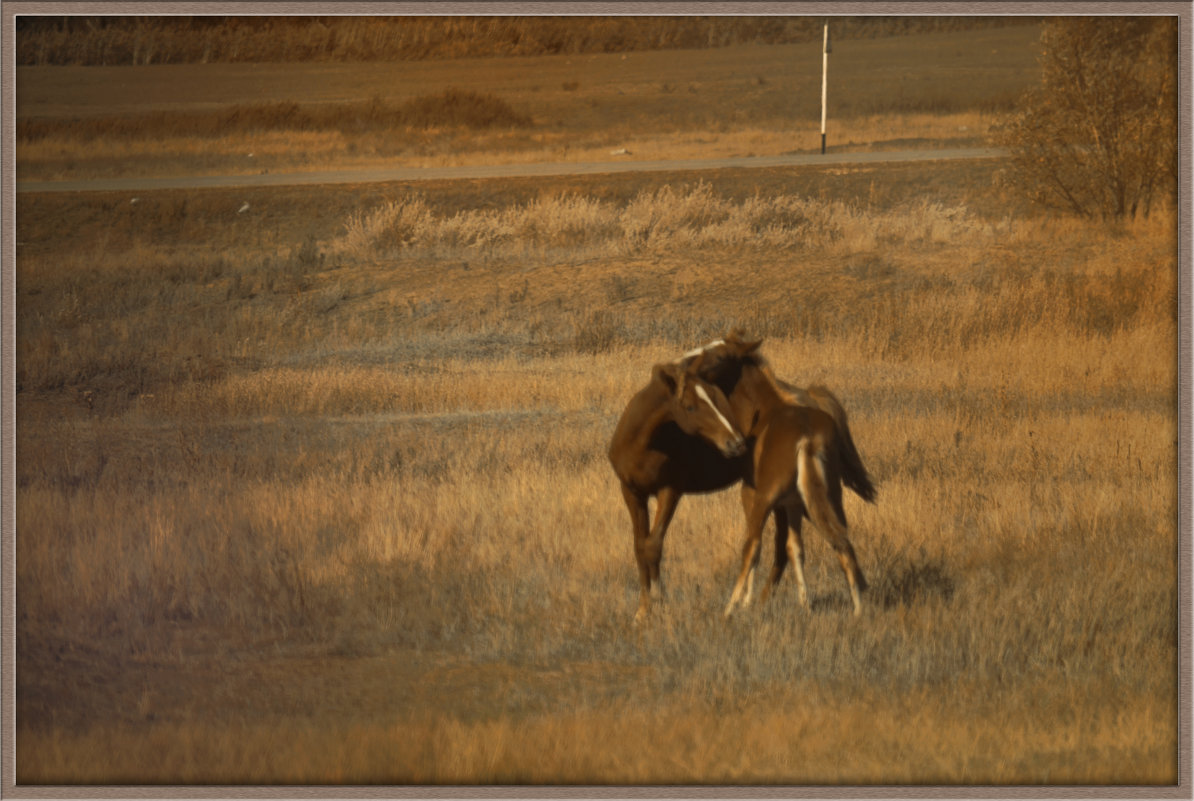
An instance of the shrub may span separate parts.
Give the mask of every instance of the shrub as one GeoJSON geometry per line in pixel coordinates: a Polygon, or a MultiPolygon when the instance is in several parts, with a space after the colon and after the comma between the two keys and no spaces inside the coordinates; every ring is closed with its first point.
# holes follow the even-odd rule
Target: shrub
{"type": "Polygon", "coordinates": [[[1042,82],[1023,96],[1020,112],[998,131],[997,138],[1012,151],[1014,180],[1034,201],[1071,210],[1083,216],[1122,217],[1149,213],[1156,199],[1175,191],[1177,172],[1176,17],[1075,17],[1050,20],[1042,32],[1042,82]]]}

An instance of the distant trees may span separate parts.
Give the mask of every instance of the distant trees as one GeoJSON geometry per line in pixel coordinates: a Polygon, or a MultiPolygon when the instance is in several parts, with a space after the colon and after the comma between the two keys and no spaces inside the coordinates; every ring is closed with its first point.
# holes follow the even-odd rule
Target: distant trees
{"type": "Polygon", "coordinates": [[[1083,216],[1110,218],[1149,214],[1157,200],[1174,196],[1177,177],[1177,26],[1175,17],[1068,17],[1048,20],[1042,29],[1041,82],[1023,96],[1021,111],[999,130],[996,138],[1012,152],[1014,182],[1037,202],[1071,210],[1083,216]]]}

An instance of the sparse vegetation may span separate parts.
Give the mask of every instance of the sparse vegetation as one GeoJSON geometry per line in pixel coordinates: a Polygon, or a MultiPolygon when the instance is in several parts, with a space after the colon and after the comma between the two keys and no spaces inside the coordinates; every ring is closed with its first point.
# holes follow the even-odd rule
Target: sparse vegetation
{"type": "Polygon", "coordinates": [[[105,138],[132,140],[180,137],[213,138],[278,131],[296,132],[337,131],[343,134],[359,134],[407,128],[424,129],[445,126],[476,130],[529,127],[533,122],[528,115],[517,112],[505,101],[490,95],[450,88],[438,94],[419,96],[399,105],[390,105],[377,98],[364,102],[299,106],[292,102],[235,105],[222,112],[159,112],[142,115],[77,118],[65,123],[44,118],[21,121],[17,135],[23,141],[35,143],[52,136],[68,136],[82,139],[105,138]]]}
{"type": "Polygon", "coordinates": [[[796,250],[828,252],[870,250],[884,242],[898,241],[909,245],[990,241],[1011,224],[1006,219],[995,223],[978,218],[963,207],[948,207],[925,199],[913,206],[873,213],[845,201],[825,201],[790,195],[753,196],[737,202],[716,195],[708,183],[701,183],[677,189],[669,185],[637,195],[623,206],[574,195],[538,198],[526,204],[496,209],[478,209],[438,215],[417,195],[354,214],[347,222],[345,234],[330,243],[330,252],[358,261],[412,257],[451,258],[504,262],[515,260],[547,261],[698,251],[703,248],[747,248],[773,251],[796,250]]]}
{"type": "MultiPolygon", "coordinates": [[[[600,53],[679,49],[704,49],[746,44],[779,44],[811,41],[820,37],[822,18],[797,16],[721,17],[674,16],[670,17],[613,16],[605,17],[498,16],[374,17],[191,17],[181,16],[77,17],[23,16],[17,22],[17,63],[23,65],[130,65],[228,62],[330,61],[384,61],[600,53]]],[[[959,31],[1034,24],[1035,19],[1023,17],[841,17],[835,19],[835,36],[844,40],[895,36],[934,31],[959,31]]]]}
{"type": "MultiPolygon", "coordinates": [[[[610,161],[612,151],[628,151],[618,159],[672,159],[781,154],[819,149],[820,42],[804,44],[619,54],[407,63],[325,64],[201,64],[121,70],[115,81],[104,67],[21,67],[16,113],[18,176],[21,181],[144,175],[257,173],[290,170],[540,162],[610,161]]],[[[831,148],[856,150],[982,144],[998,118],[1039,75],[1031,60],[1039,36],[1034,25],[839,43],[830,98],[831,148]]]]}

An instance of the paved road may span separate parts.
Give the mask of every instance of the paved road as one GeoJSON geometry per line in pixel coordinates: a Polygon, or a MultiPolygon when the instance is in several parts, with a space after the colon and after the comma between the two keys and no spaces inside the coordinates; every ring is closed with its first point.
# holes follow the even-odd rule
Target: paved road
{"type": "Polygon", "coordinates": [[[718,159],[596,162],[517,164],[489,166],[484,165],[430,168],[399,167],[395,168],[261,174],[102,179],[82,181],[17,181],[16,192],[142,191],[160,189],[250,187],[404,181],[578,175],[630,172],[677,171],[875,163],[997,158],[1006,154],[1004,150],[989,148],[958,149],[816,154],[724,158],[718,159]]]}

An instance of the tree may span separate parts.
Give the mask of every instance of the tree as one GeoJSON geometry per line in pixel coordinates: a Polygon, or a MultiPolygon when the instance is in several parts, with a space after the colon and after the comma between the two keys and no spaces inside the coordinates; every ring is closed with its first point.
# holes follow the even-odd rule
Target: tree
{"type": "Polygon", "coordinates": [[[997,131],[997,140],[1011,151],[1013,180],[1036,202],[1071,209],[1082,216],[1110,218],[1149,214],[1156,199],[1175,196],[1177,180],[1177,26],[1175,17],[1067,17],[1048,20],[1042,28],[1041,83],[1024,94],[1019,112],[997,131]]]}

